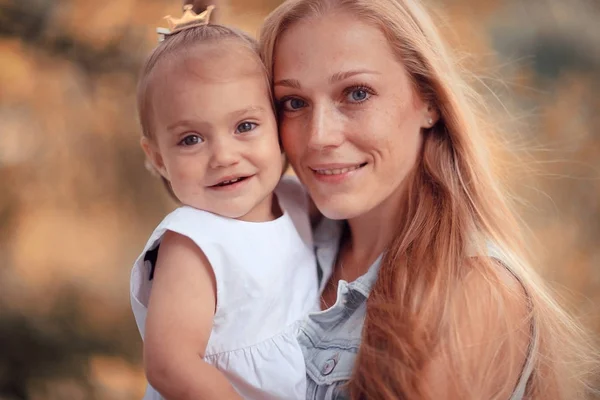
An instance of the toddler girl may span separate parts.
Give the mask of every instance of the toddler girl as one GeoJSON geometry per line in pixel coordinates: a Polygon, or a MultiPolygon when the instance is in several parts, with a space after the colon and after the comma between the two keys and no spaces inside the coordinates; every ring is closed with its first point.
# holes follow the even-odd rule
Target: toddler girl
{"type": "Polygon", "coordinates": [[[308,214],[308,198],[300,184],[292,177],[282,177],[282,158],[268,80],[254,40],[232,28],[208,23],[211,8],[197,16],[188,5],[182,19],[171,19],[172,29],[147,60],[139,83],[138,102],[143,135],[141,145],[154,168],[168,184],[171,191],[183,205],[167,216],[154,231],[134,265],[131,277],[131,302],[137,324],[144,341],[144,363],[149,386],[145,399],[160,398],[157,392],[170,399],[222,399],[242,397],[252,399],[299,399],[305,397],[305,365],[296,334],[298,324],[305,314],[318,308],[317,273],[308,214]]]}

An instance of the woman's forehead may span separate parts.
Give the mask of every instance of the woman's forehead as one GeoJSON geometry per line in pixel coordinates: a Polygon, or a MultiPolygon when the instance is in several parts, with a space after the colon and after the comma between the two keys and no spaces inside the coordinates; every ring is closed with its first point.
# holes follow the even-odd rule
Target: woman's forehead
{"type": "Polygon", "coordinates": [[[293,25],[280,36],[275,49],[274,66],[274,74],[276,79],[300,79],[290,75],[301,75],[307,73],[323,75],[329,78],[343,72],[362,70],[383,73],[391,68],[398,69],[398,62],[383,32],[376,27],[347,14],[339,14],[334,18],[326,16],[314,17],[297,23],[293,25]]]}

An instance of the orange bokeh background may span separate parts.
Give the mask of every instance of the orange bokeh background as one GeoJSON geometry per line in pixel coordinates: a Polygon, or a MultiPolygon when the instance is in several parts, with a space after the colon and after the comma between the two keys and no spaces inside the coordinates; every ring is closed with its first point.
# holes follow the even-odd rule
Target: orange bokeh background
{"type": "MultiPolygon", "coordinates": [[[[129,308],[128,283],[130,267],[157,222],[174,207],[159,182],[145,171],[135,111],[135,80],[144,57],[156,43],[155,27],[162,24],[162,16],[179,14],[179,0],[36,0],[0,0],[0,399],[141,399],[145,383],[141,365],[141,342],[129,308]]],[[[490,120],[497,120],[509,150],[497,152],[501,172],[520,201],[517,206],[530,229],[536,264],[565,302],[594,332],[600,332],[600,247],[600,95],[600,3],[590,0],[524,2],[519,0],[429,0],[429,4],[459,59],[480,78],[474,83],[490,103],[490,120]]],[[[221,11],[222,20],[255,34],[264,16],[279,3],[275,0],[229,0],[221,11]]]]}

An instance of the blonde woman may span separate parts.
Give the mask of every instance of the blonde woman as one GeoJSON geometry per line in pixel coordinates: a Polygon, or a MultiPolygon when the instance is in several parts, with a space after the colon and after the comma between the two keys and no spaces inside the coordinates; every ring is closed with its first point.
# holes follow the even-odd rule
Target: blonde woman
{"type": "Polygon", "coordinates": [[[299,335],[307,366],[308,386],[307,399],[558,399],[572,400],[586,397],[586,377],[596,360],[581,330],[557,304],[522,255],[524,246],[515,217],[489,167],[485,133],[481,130],[472,94],[458,75],[440,35],[423,5],[417,0],[287,0],[266,19],[260,37],[264,61],[270,73],[279,112],[281,141],[290,162],[324,218],[315,230],[323,311],[310,314],[299,335]]]}

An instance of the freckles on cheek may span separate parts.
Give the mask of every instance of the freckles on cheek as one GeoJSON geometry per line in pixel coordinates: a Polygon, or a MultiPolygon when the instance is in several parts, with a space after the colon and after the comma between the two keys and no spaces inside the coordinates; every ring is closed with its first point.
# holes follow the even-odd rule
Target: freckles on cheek
{"type": "Polygon", "coordinates": [[[297,156],[296,148],[295,148],[294,144],[282,137],[282,145],[284,154],[288,161],[295,165],[296,162],[298,157],[297,156]]]}
{"type": "Polygon", "coordinates": [[[299,140],[298,133],[291,129],[290,124],[281,123],[280,128],[280,134],[281,140],[283,147],[283,149],[287,156],[291,158],[292,156],[298,152],[299,144],[299,140]]]}

